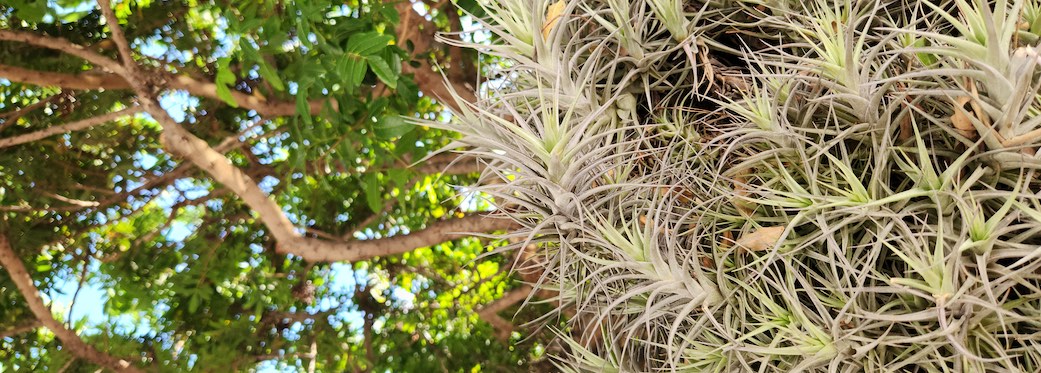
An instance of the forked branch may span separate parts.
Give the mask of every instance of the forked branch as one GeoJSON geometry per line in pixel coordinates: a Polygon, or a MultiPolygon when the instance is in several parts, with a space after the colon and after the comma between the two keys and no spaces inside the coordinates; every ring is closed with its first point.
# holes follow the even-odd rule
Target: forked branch
{"type": "MultiPolygon", "coordinates": [[[[355,261],[380,256],[400,254],[421,247],[429,246],[476,232],[486,232],[511,228],[515,223],[504,219],[486,219],[481,214],[435,223],[426,229],[409,234],[373,240],[334,241],[302,236],[279,205],[259,187],[257,183],[245,172],[232,164],[229,159],[181,126],[160,106],[155,98],[155,88],[149,86],[143,72],[130,55],[130,46],[117,22],[109,22],[111,37],[122,57],[123,64],[89,51],[82,47],[63,40],[34,35],[25,35],[0,30],[0,39],[17,40],[70,53],[116,73],[124,79],[135,93],[142,108],[156,120],[163,130],[160,140],[170,153],[180,156],[209,173],[211,177],[243,200],[258,216],[278,243],[277,250],[282,253],[295,255],[312,262],[355,261]]],[[[109,0],[98,0],[105,19],[112,20],[116,19],[109,0]]]]}

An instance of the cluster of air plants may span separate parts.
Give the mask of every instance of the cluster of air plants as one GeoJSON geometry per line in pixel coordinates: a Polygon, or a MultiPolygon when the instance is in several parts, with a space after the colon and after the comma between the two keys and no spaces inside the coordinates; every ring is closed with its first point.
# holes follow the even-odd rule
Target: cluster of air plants
{"type": "Polygon", "coordinates": [[[561,312],[546,318],[564,339],[560,368],[571,371],[758,371],[924,372],[1041,371],[1041,163],[1041,101],[1038,96],[1041,29],[1041,3],[1035,0],[867,1],[780,1],[576,0],[562,2],[511,0],[508,7],[489,4],[487,29],[499,44],[468,46],[501,59],[480,102],[468,104],[449,126],[464,135],[457,145],[489,165],[482,191],[495,198],[503,213],[524,226],[512,236],[528,271],[537,267],[540,302],[556,302],[561,312]]]}

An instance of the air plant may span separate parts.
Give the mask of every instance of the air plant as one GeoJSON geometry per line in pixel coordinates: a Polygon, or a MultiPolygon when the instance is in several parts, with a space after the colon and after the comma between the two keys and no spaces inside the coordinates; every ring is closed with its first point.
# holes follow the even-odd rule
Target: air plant
{"type": "Polygon", "coordinates": [[[468,45],[507,62],[495,66],[504,80],[477,102],[463,102],[448,127],[462,134],[454,147],[487,163],[485,183],[477,188],[497,200],[500,212],[519,223],[512,248],[537,247],[542,278],[532,285],[554,292],[561,311],[541,320],[563,340],[557,366],[566,371],[788,372],[793,371],[1021,372],[1041,370],[1041,186],[1037,170],[1041,165],[1041,83],[1037,42],[1041,33],[1041,5],[1035,0],[854,1],[846,0],[776,1],[572,0],[557,2],[512,0],[499,7],[487,5],[485,27],[499,37],[500,45],[468,45]]]}

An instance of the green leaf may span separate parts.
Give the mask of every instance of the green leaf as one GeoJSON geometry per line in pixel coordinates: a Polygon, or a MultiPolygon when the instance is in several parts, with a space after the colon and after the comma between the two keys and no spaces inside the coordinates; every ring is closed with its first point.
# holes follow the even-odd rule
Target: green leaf
{"type": "Polygon", "coordinates": [[[195,313],[200,305],[201,299],[200,295],[196,292],[191,295],[189,302],[188,309],[190,313],[195,313]]]}
{"type": "Polygon", "coordinates": [[[259,72],[262,77],[269,82],[274,89],[278,91],[285,91],[285,86],[283,82],[276,71],[269,65],[263,60],[257,61],[259,68],[259,72]]]}
{"type": "Polygon", "coordinates": [[[396,52],[391,52],[393,53],[388,53],[389,57],[389,64],[396,76],[402,75],[401,74],[402,57],[396,52]]]}
{"type": "Polygon", "coordinates": [[[36,1],[16,1],[11,5],[15,11],[17,17],[23,20],[34,23],[42,21],[49,11],[47,1],[42,1],[38,0],[36,1]]]}
{"type": "Polygon", "coordinates": [[[312,48],[313,45],[308,37],[306,36],[310,34],[310,23],[306,21],[303,17],[297,17],[296,20],[296,25],[300,36],[298,39],[302,45],[308,48],[312,48]]]}
{"type": "Polygon", "coordinates": [[[384,6],[380,11],[381,15],[391,22],[397,24],[400,20],[400,16],[397,11],[393,6],[384,6]]]}
{"type": "Polygon", "coordinates": [[[239,25],[241,31],[248,32],[258,29],[263,23],[263,19],[245,17],[247,18],[239,25]]]}
{"type": "Polygon", "coordinates": [[[379,182],[379,173],[367,173],[364,177],[364,183],[362,186],[368,206],[375,214],[382,210],[383,201],[382,194],[382,189],[379,182]]]}
{"type": "Polygon", "coordinates": [[[376,56],[369,56],[367,59],[369,65],[378,78],[382,81],[389,87],[396,90],[397,82],[397,74],[394,73],[390,65],[380,57],[376,56]]]}
{"type": "Polygon", "coordinates": [[[355,53],[364,56],[368,56],[376,53],[384,49],[394,38],[386,35],[382,35],[376,32],[367,32],[352,35],[348,40],[346,50],[349,53],[355,53]]]}
{"type": "Polygon", "coordinates": [[[367,61],[357,56],[347,55],[341,59],[338,67],[340,75],[348,92],[349,93],[353,93],[354,89],[360,85],[367,70],[367,61]]]}
{"type": "Polygon", "coordinates": [[[424,154],[415,154],[424,150],[415,146],[416,141],[420,132],[418,131],[410,131],[400,136],[395,142],[394,154],[399,157],[403,156],[406,154],[411,154],[415,157],[420,157],[424,154]]]}
{"type": "Polygon", "coordinates": [[[389,139],[399,137],[411,131],[416,127],[413,124],[409,123],[403,118],[397,115],[386,115],[381,118],[374,129],[377,137],[384,139],[389,139]]]}
{"type": "Polygon", "coordinates": [[[89,320],[87,317],[82,317],[74,322],[74,330],[82,330],[87,324],[89,320]]]}
{"type": "Polygon", "coordinates": [[[243,56],[242,61],[246,64],[256,64],[258,67],[259,75],[269,82],[274,89],[278,91],[284,91],[285,89],[284,84],[279,76],[277,71],[271,67],[259,52],[248,40],[244,40],[239,44],[243,56]]]}
{"type": "Polygon", "coordinates": [[[296,105],[297,111],[300,115],[306,125],[311,125],[312,119],[310,112],[310,106],[307,100],[307,96],[304,91],[308,88],[299,85],[296,97],[296,105]]]}
{"type": "Polygon", "coordinates": [[[233,107],[238,107],[238,105],[231,94],[229,86],[235,84],[236,80],[235,76],[231,71],[229,67],[230,62],[230,58],[225,57],[218,60],[217,64],[216,85],[216,90],[217,96],[228,104],[233,107]]]}
{"type": "Polygon", "coordinates": [[[411,172],[408,169],[398,168],[387,170],[388,177],[393,185],[399,187],[403,187],[408,184],[411,172]]]}
{"type": "Polygon", "coordinates": [[[419,92],[418,86],[412,80],[407,77],[405,77],[401,79],[400,78],[397,90],[397,98],[406,106],[411,106],[416,104],[419,100],[418,92],[419,92]]]}

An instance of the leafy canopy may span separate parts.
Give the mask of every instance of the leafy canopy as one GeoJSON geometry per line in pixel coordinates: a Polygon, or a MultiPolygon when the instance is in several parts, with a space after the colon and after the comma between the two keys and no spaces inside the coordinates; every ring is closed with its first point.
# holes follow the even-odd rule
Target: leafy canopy
{"type": "MultiPolygon", "coordinates": [[[[533,339],[507,348],[473,312],[511,289],[508,258],[498,255],[475,261],[495,240],[447,237],[406,248],[406,254],[371,257],[349,263],[306,261],[275,239],[262,217],[237,190],[213,179],[213,171],[171,153],[172,143],[159,140],[170,128],[145,108],[146,97],[115,70],[74,56],[76,50],[56,48],[21,38],[27,35],[51,41],[61,39],[112,61],[121,61],[114,25],[124,32],[138,70],[176,124],[217,152],[272,199],[302,237],[336,244],[401,236],[490,209],[488,201],[477,195],[457,199],[460,187],[475,182],[475,167],[438,158],[416,163],[454,138],[444,130],[410,124],[410,119],[444,120],[446,111],[421,84],[442,82],[436,66],[477,64],[476,53],[444,54],[429,42],[423,50],[398,35],[403,16],[430,22],[421,32],[431,41],[436,30],[459,30],[460,11],[453,4],[417,5],[363,1],[123,1],[113,4],[113,20],[93,1],[11,1],[0,6],[0,233],[7,238],[56,318],[104,353],[158,371],[222,371],[274,367],[291,370],[432,371],[519,370],[532,358],[533,339]]],[[[0,369],[27,371],[95,371],[99,362],[77,355],[38,322],[7,272],[0,274],[0,369]]]]}

